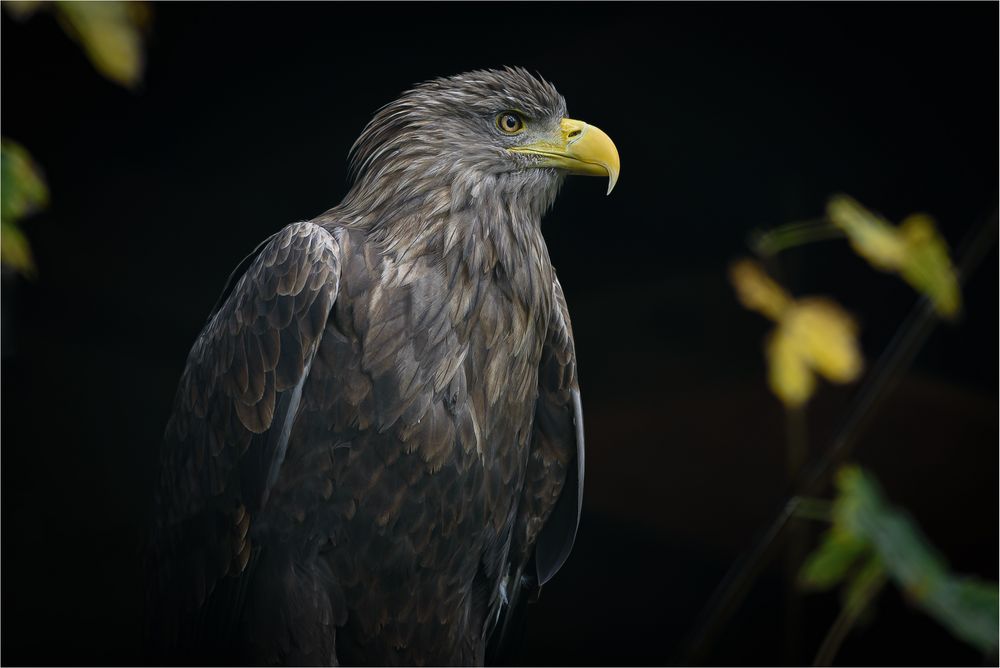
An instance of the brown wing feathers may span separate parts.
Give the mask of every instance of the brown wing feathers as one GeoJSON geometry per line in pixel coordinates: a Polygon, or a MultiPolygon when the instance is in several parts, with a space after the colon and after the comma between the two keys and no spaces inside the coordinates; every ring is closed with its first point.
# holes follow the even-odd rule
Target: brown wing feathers
{"type": "MultiPolygon", "coordinates": [[[[185,609],[201,607],[221,576],[244,571],[250,556],[249,525],[264,500],[283,453],[305,375],[337,293],[339,278],[339,257],[334,236],[313,223],[298,223],[284,228],[263,247],[202,331],[188,358],[163,446],[151,551],[157,577],[150,587],[159,624],[172,625],[185,609]]],[[[171,641],[183,644],[185,629],[177,628],[171,641]]]]}

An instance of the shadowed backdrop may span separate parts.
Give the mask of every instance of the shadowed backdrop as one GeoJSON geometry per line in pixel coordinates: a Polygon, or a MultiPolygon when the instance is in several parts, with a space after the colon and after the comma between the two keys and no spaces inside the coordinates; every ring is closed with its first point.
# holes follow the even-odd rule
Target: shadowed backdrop
{"type": "MultiPolygon", "coordinates": [[[[269,233],[335,205],[347,190],[347,150],[375,110],[417,81],[482,67],[521,65],[550,79],[567,99],[570,114],[604,128],[621,151],[622,177],[610,198],[601,179],[569,179],[543,228],[573,316],[587,429],[588,461],[584,514],[575,552],[530,612],[521,654],[524,664],[658,664],[682,661],[684,642],[717,583],[783,498],[784,415],[780,403],[767,391],[762,345],[769,323],[739,306],[726,279],[727,263],[744,254],[750,231],[819,216],[829,195],[844,191],[895,221],[916,210],[932,214],[953,249],[998,207],[997,4],[972,4],[371,4],[155,4],[144,83],[133,93],[102,79],[49,15],[19,23],[2,15],[2,134],[27,146],[42,166],[51,190],[51,207],[23,224],[36,255],[37,280],[4,276],[2,327],[2,662],[116,664],[137,661],[140,602],[138,532],[148,500],[154,459],[188,350],[234,266],[269,233]]],[[[856,459],[878,475],[892,501],[907,508],[957,572],[998,578],[997,254],[995,247],[967,285],[962,321],[939,327],[857,445],[856,459]]],[[[873,361],[916,299],[896,277],[874,272],[839,240],[782,255],[782,278],[795,294],[829,294],[859,317],[866,356],[873,361]]],[[[874,619],[847,640],[837,660],[845,663],[976,664],[981,658],[891,591],[881,596],[874,619]]],[[[765,664],[782,659],[782,589],[777,564],[765,573],[712,650],[711,662],[765,664]]],[[[836,428],[856,387],[823,387],[810,408],[810,443],[817,454],[836,428]]],[[[808,662],[837,611],[836,596],[807,595],[798,663],[808,662]]]]}

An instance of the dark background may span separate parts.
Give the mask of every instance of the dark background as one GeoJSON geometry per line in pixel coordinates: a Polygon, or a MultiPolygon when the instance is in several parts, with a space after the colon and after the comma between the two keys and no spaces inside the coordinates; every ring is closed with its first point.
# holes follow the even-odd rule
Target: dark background
{"type": "MultiPolygon", "coordinates": [[[[414,82],[479,67],[522,64],[554,82],[567,99],[571,115],[603,127],[619,147],[624,171],[611,198],[598,179],[570,179],[543,227],[573,315],[587,423],[588,463],[585,511],[574,555],[531,611],[522,659],[526,663],[638,664],[684,662],[683,646],[714,587],[783,500],[784,410],[766,388],[762,343],[770,324],[739,307],[726,280],[726,264],[744,254],[749,231],[821,215],[828,195],[844,191],[896,221],[916,210],[933,214],[953,249],[996,210],[998,199],[998,4],[498,4],[497,5],[157,4],[143,88],[133,94],[101,78],[49,15],[21,23],[2,18],[2,134],[25,145],[43,167],[53,195],[49,210],[24,223],[40,268],[37,280],[3,278],[2,505],[2,659],[4,663],[126,664],[138,658],[138,531],[148,496],[155,454],[185,357],[231,269],[268,233],[334,206],[346,191],[346,151],[372,113],[414,82]]],[[[893,502],[908,508],[956,571],[998,578],[997,254],[994,247],[965,289],[966,314],[958,324],[939,326],[859,442],[854,459],[875,471],[893,502]]],[[[871,363],[917,298],[897,277],[873,271],[839,240],[785,253],[775,267],[794,293],[832,295],[858,316],[871,363]]],[[[808,663],[838,609],[836,595],[806,595],[797,651],[784,650],[780,568],[771,567],[707,657],[711,663],[808,663]]],[[[983,659],[889,589],[870,624],[849,636],[837,660],[845,663],[976,664],[983,659]]],[[[824,386],[810,408],[812,447],[819,453],[839,424],[856,389],[824,386]]]]}

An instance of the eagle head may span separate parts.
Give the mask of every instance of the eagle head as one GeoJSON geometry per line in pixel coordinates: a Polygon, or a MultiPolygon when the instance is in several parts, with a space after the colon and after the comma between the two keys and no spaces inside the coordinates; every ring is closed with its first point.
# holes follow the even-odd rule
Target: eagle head
{"type": "Polygon", "coordinates": [[[462,194],[459,199],[474,198],[478,191],[507,191],[542,203],[542,209],[552,202],[565,174],[581,174],[608,177],[608,194],[617,182],[620,166],[616,147],[607,135],[597,127],[566,117],[566,102],[552,84],[519,68],[480,70],[421,83],[378,111],[351,149],[355,189],[377,198],[404,189],[425,193],[443,191],[462,194]]]}

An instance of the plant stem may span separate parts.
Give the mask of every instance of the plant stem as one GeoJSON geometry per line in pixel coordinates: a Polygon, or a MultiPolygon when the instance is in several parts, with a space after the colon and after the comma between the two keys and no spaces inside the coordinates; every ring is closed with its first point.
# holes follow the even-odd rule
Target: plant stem
{"type": "MultiPolygon", "coordinates": [[[[684,664],[698,664],[707,654],[710,646],[740,604],[771,556],[775,545],[791,517],[797,513],[801,497],[818,494],[835,466],[850,454],[859,433],[877,404],[895,385],[895,381],[909,366],[938,320],[932,303],[922,296],[901,325],[857,394],[843,425],[830,447],[816,464],[791,491],[791,497],[777,510],[773,519],[758,536],[747,552],[733,564],[707,603],[688,644],[684,664]]],[[[960,284],[965,283],[997,241],[999,215],[995,212],[970,233],[963,244],[957,271],[960,284]]]]}
{"type": "Polygon", "coordinates": [[[798,518],[829,523],[832,521],[833,503],[826,499],[810,497],[796,497],[792,500],[796,503],[795,516],[798,518]]]}
{"type": "Polygon", "coordinates": [[[756,254],[763,257],[770,257],[784,250],[795,247],[819,241],[841,238],[845,236],[844,232],[825,219],[814,220],[781,226],[753,236],[749,244],[756,254]]]}
{"type": "MultiPolygon", "coordinates": [[[[807,553],[808,543],[807,525],[801,522],[795,522],[790,526],[784,552],[784,583],[785,593],[783,661],[786,665],[796,665],[800,663],[799,656],[801,632],[802,608],[798,587],[798,571],[807,553]]],[[[789,486],[794,484],[808,458],[808,437],[806,413],[803,407],[789,409],[786,413],[786,473],[789,486]]]]}
{"type": "Polygon", "coordinates": [[[830,666],[844,640],[859,618],[883,588],[887,580],[884,572],[880,572],[864,585],[863,589],[859,591],[859,597],[856,601],[849,604],[845,603],[831,627],[828,631],[813,661],[813,666],[830,666]]]}

